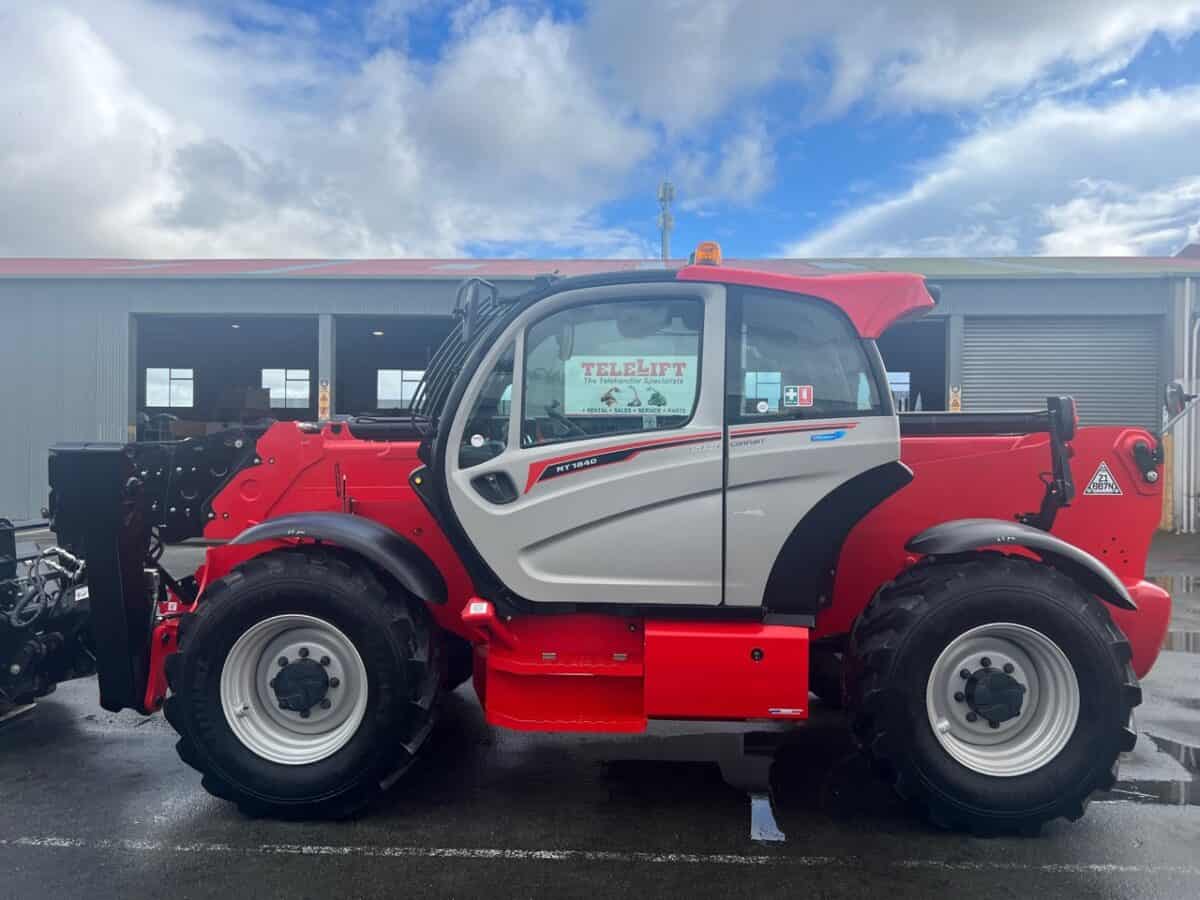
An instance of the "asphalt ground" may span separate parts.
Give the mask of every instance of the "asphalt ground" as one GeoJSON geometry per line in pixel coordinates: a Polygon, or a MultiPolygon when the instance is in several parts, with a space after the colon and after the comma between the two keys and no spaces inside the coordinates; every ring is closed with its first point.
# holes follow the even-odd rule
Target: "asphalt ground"
{"type": "MultiPolygon", "coordinates": [[[[1139,743],[1115,792],[1094,802],[1081,822],[1051,824],[1039,838],[981,839],[940,832],[916,820],[873,775],[850,744],[837,714],[816,716],[812,725],[786,734],[668,723],[633,737],[520,734],[486,726],[469,687],[448,697],[432,749],[420,766],[368,814],[347,823],[290,823],[249,819],[201,790],[197,775],[176,759],[172,729],[160,718],[100,711],[92,679],[62,685],[33,710],[0,726],[0,897],[311,897],[454,896],[458,897],[739,896],[1197,897],[1200,893],[1200,793],[1193,789],[1200,720],[1200,540],[1163,539],[1156,546],[1151,569],[1180,594],[1175,620],[1161,662],[1144,684],[1147,699],[1138,715],[1139,743]]],[[[168,567],[187,567],[195,550],[169,550],[168,567]]]]}

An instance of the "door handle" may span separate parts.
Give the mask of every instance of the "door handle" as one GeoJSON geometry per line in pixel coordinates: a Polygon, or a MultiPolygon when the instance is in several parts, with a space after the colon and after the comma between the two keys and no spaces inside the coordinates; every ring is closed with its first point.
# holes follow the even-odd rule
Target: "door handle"
{"type": "Polygon", "coordinates": [[[502,505],[514,502],[519,496],[516,487],[510,477],[505,472],[492,472],[475,477],[470,483],[482,497],[492,503],[502,505]]]}

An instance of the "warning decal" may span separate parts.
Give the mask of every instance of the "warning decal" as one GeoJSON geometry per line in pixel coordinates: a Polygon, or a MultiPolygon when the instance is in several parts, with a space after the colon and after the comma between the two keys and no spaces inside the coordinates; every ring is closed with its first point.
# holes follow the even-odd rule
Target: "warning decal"
{"type": "Polygon", "coordinates": [[[1084,495],[1121,496],[1123,492],[1106,462],[1102,461],[1084,491],[1084,495]]]}

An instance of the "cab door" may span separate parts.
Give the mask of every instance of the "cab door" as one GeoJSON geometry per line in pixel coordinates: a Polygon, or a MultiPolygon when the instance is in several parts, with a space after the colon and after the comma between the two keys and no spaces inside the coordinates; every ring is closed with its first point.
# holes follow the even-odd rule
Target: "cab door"
{"type": "Polygon", "coordinates": [[[469,540],[499,579],[515,594],[537,603],[717,605],[722,601],[723,398],[725,295],[723,286],[660,281],[574,290],[555,295],[524,311],[502,334],[469,385],[448,432],[446,475],[450,504],[469,540]]]}
{"type": "Polygon", "coordinates": [[[727,351],[727,417],[729,442],[726,506],[726,604],[741,606],[765,605],[772,612],[814,615],[820,606],[843,538],[860,517],[912,478],[900,462],[899,429],[874,343],[862,340],[846,315],[828,301],[796,294],[747,288],[735,290],[729,300],[729,341],[727,351]]]}

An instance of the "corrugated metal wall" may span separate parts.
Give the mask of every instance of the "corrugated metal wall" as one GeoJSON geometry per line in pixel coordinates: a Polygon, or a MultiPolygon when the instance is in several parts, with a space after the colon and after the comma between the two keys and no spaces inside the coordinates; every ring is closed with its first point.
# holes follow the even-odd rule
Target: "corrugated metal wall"
{"type": "MultiPolygon", "coordinates": [[[[136,393],[130,375],[133,348],[132,317],[140,314],[334,315],[444,315],[453,307],[456,280],[274,278],[270,279],[131,279],[0,279],[0,396],[6,431],[0,439],[0,515],[32,519],[46,500],[46,449],[59,440],[125,440],[136,393]]],[[[944,281],[940,313],[965,324],[965,345],[951,347],[950,375],[963,386],[965,409],[1042,405],[1048,392],[1071,392],[1080,399],[1084,420],[1154,424],[1158,409],[1159,367],[1166,345],[1159,338],[1161,314],[1167,312],[1173,281],[1160,279],[1045,279],[1036,280],[974,279],[944,281]],[[1077,310],[1090,312],[1089,318],[1062,317],[1077,310]],[[1155,315],[1116,315],[1133,311],[1155,315]]]]}
{"type": "Polygon", "coordinates": [[[19,520],[36,519],[47,499],[47,448],[60,441],[126,441],[137,390],[130,377],[133,343],[132,316],[145,314],[286,315],[334,314],[445,315],[453,308],[456,278],[428,281],[382,279],[144,279],[133,280],[101,279],[0,279],[0,412],[4,415],[5,433],[0,439],[0,515],[19,520]]]}
{"type": "Polygon", "coordinates": [[[46,449],[56,441],[126,441],[129,347],[128,314],[95,302],[86,290],[47,292],[42,284],[6,284],[6,302],[0,306],[0,379],[6,434],[0,440],[0,514],[17,520],[37,518],[47,498],[46,449]]]}
{"type": "Polygon", "coordinates": [[[1160,425],[1161,394],[1163,382],[1161,316],[981,317],[969,316],[964,319],[962,370],[962,395],[964,411],[987,411],[1043,408],[1047,394],[1070,394],[1076,399],[1082,424],[1127,424],[1154,428],[1160,425]]]}

